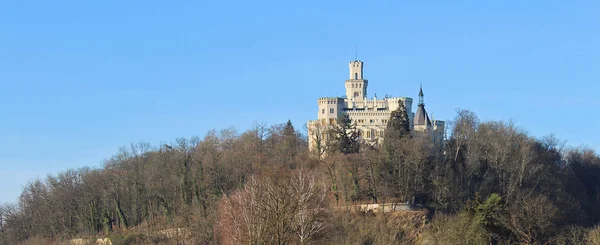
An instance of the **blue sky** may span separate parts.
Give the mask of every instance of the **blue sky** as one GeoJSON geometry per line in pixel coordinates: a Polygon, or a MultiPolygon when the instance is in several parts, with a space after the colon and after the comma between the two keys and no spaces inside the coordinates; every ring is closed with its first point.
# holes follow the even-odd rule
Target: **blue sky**
{"type": "Polygon", "coordinates": [[[281,123],[289,119],[298,127],[317,116],[317,97],[343,95],[349,61],[354,59],[357,46],[359,59],[365,62],[365,77],[370,81],[369,94],[417,97],[419,83],[423,84],[427,109],[437,119],[452,120],[457,108],[471,109],[483,120],[511,120],[537,137],[553,133],[573,146],[586,145],[599,151],[600,99],[600,1],[467,1],[422,3],[365,1],[48,1],[5,0],[0,4],[0,202],[15,202],[23,184],[30,180],[70,168],[100,165],[123,145],[140,141],[156,144],[184,136],[204,135],[208,130],[233,126],[242,132],[256,122],[281,123]]]}

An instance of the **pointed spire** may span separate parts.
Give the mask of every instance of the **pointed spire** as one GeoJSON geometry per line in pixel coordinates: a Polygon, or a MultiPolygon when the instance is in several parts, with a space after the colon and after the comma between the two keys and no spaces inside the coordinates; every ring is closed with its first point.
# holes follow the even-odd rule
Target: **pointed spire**
{"type": "Polygon", "coordinates": [[[424,97],[422,87],[422,85],[420,85],[419,97],[419,105],[423,105],[424,103],[424,97]]]}

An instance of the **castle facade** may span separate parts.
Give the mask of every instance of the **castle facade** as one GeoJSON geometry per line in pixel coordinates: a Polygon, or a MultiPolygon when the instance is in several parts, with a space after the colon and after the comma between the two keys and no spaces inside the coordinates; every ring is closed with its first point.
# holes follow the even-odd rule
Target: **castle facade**
{"type": "Polygon", "coordinates": [[[354,60],[349,63],[349,78],[345,82],[346,95],[342,97],[323,97],[318,99],[318,111],[317,120],[312,120],[307,123],[309,141],[309,148],[312,152],[319,151],[323,152],[326,147],[327,137],[326,131],[331,128],[343,114],[348,114],[350,118],[355,125],[359,132],[359,139],[364,143],[372,145],[378,145],[382,143],[387,125],[390,118],[391,112],[397,109],[402,101],[409,116],[411,132],[429,135],[433,140],[441,145],[443,141],[445,122],[437,120],[431,120],[425,109],[424,98],[422,87],[419,92],[419,100],[415,113],[412,109],[413,99],[409,97],[389,97],[379,98],[375,95],[370,100],[367,96],[368,80],[364,79],[363,72],[363,62],[359,60],[354,60]]]}

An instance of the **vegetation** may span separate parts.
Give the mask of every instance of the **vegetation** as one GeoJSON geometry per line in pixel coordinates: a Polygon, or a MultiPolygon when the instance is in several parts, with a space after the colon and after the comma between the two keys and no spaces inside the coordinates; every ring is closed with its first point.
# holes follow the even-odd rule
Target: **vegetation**
{"type": "Polygon", "coordinates": [[[312,156],[308,152],[306,138],[289,123],[268,127],[260,124],[242,134],[230,129],[208,132],[205,137],[181,138],[170,144],[155,146],[145,143],[132,144],[121,149],[98,169],[86,168],[65,171],[42,180],[34,180],[25,185],[18,203],[0,205],[0,244],[37,244],[60,243],[76,238],[110,237],[117,244],[179,244],[505,244],[600,244],[600,156],[591,149],[569,148],[552,136],[536,139],[509,122],[480,122],[473,112],[459,110],[442,150],[425,134],[415,135],[406,129],[406,112],[399,111],[392,116],[382,147],[359,145],[355,128],[348,118],[342,119],[327,138],[337,144],[312,156]],[[387,203],[392,202],[415,202],[429,208],[425,212],[367,213],[352,211],[352,206],[361,203],[387,203]],[[155,234],[170,234],[174,232],[185,236],[170,239],[160,238],[155,234]]]}
{"type": "Polygon", "coordinates": [[[331,148],[331,152],[339,152],[345,154],[351,154],[358,153],[360,148],[359,136],[359,132],[356,127],[356,123],[352,122],[348,114],[344,113],[338,121],[329,132],[331,140],[329,143],[332,147],[331,148]]]}

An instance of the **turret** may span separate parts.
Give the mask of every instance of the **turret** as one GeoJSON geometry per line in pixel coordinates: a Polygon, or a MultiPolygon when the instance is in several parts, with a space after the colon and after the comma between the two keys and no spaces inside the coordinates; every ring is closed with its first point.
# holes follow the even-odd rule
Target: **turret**
{"type": "Polygon", "coordinates": [[[363,74],[363,62],[358,60],[353,61],[349,62],[349,70],[350,74],[349,78],[345,83],[346,91],[346,95],[348,99],[361,100],[367,96],[368,81],[364,79],[363,74]]]}
{"type": "Polygon", "coordinates": [[[431,126],[431,122],[428,116],[424,106],[424,96],[422,86],[420,87],[419,96],[419,102],[417,110],[415,114],[414,121],[414,126],[415,130],[421,131],[425,131],[426,130],[431,126]]]}
{"type": "Polygon", "coordinates": [[[349,62],[349,68],[350,74],[349,79],[358,80],[363,79],[363,62],[358,60],[354,60],[354,61],[349,62]]]}

